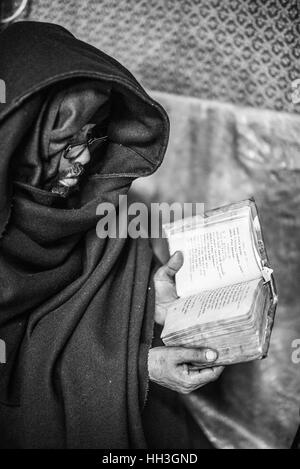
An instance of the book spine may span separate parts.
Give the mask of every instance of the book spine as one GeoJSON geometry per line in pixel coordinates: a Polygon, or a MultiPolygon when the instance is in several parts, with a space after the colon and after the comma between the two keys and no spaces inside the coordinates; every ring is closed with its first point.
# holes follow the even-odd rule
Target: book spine
{"type": "Polygon", "coordinates": [[[267,315],[267,322],[263,344],[262,354],[262,358],[266,358],[266,357],[268,353],[270,343],[270,339],[272,332],[278,301],[278,297],[277,292],[275,281],[273,275],[271,275],[270,283],[269,281],[268,284],[270,291],[270,299],[271,301],[267,315]]]}

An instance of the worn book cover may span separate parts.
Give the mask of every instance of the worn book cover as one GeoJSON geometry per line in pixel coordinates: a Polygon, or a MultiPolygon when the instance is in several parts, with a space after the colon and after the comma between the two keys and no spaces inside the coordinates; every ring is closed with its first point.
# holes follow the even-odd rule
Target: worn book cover
{"type": "Polygon", "coordinates": [[[176,286],[179,299],[169,306],[162,336],[165,346],[208,347],[216,349],[219,355],[217,364],[224,365],[264,358],[268,351],[276,307],[278,301],[273,272],[268,259],[257,209],[254,198],[207,212],[204,217],[198,216],[163,225],[168,241],[170,254],[180,250],[184,257],[184,264],[176,276],[176,286]]]}

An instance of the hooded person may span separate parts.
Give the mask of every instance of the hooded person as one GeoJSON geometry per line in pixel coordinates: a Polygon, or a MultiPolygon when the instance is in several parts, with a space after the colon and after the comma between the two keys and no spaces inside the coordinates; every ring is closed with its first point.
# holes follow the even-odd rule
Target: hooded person
{"type": "Polygon", "coordinates": [[[112,58],[75,38],[63,28],[53,24],[21,22],[9,27],[0,34],[0,77],[6,84],[6,104],[0,107],[0,336],[6,355],[0,366],[0,446],[23,448],[184,448],[191,447],[187,413],[178,404],[177,394],[152,383],[149,389],[148,356],[153,337],[155,301],[153,275],[157,268],[148,240],[125,237],[100,237],[96,235],[97,207],[102,203],[110,203],[118,215],[119,195],[126,195],[134,178],[152,174],[161,164],[168,143],[169,121],[163,108],[151,99],[128,71],[112,58]]]}

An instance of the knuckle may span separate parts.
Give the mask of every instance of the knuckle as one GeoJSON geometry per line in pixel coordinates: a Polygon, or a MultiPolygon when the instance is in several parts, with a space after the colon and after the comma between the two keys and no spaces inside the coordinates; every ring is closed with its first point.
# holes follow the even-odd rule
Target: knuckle
{"type": "Polygon", "coordinates": [[[185,383],[183,387],[184,387],[185,393],[187,394],[193,391],[194,389],[194,385],[190,383],[185,383]]]}
{"type": "Polygon", "coordinates": [[[186,383],[182,382],[179,383],[179,388],[181,393],[187,393],[188,389],[188,385],[187,387],[186,383]]]}
{"type": "Polygon", "coordinates": [[[181,380],[180,379],[179,385],[182,389],[186,389],[188,386],[186,382],[187,381],[181,380]]]}
{"type": "Polygon", "coordinates": [[[187,388],[183,387],[185,388],[181,388],[181,393],[186,395],[190,393],[191,391],[187,388]]]}
{"type": "Polygon", "coordinates": [[[202,351],[197,350],[195,353],[195,360],[196,358],[199,362],[203,363],[206,363],[206,358],[205,353],[201,350],[202,351]]]}

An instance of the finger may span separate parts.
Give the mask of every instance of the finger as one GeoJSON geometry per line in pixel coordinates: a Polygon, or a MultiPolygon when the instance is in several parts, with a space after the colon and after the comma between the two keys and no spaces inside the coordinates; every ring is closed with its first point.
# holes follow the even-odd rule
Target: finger
{"type": "Polygon", "coordinates": [[[192,372],[188,366],[189,365],[182,365],[181,368],[183,372],[181,379],[178,379],[179,387],[179,392],[186,394],[190,393],[204,386],[217,380],[222,372],[224,367],[207,368],[202,370],[197,370],[193,369],[192,372]]]}
{"type": "Polygon", "coordinates": [[[221,375],[223,372],[225,368],[224,366],[220,366],[216,367],[212,367],[212,369],[215,375],[215,378],[218,379],[221,375]]]}
{"type": "Polygon", "coordinates": [[[197,372],[199,373],[195,372],[190,373],[190,380],[195,384],[203,384],[201,385],[207,384],[216,380],[218,377],[217,373],[211,368],[207,368],[205,369],[200,370],[197,372]]]}
{"type": "Polygon", "coordinates": [[[196,389],[201,386],[203,386],[209,383],[216,381],[220,376],[223,371],[224,367],[216,367],[212,368],[208,368],[196,371],[195,370],[191,371],[188,372],[188,375],[187,382],[189,386],[193,386],[195,390],[196,389]]]}
{"type": "Polygon", "coordinates": [[[214,366],[216,367],[204,368],[188,367],[188,373],[191,375],[195,373],[196,374],[201,374],[201,376],[205,377],[206,375],[214,377],[217,379],[218,379],[224,370],[225,367],[221,366],[214,366]],[[210,373],[202,373],[207,371],[210,373]]]}
{"type": "Polygon", "coordinates": [[[183,255],[180,251],[176,251],[170,258],[169,261],[156,272],[155,279],[160,281],[165,280],[174,282],[173,281],[175,275],[183,265],[183,255]]]}
{"type": "Polygon", "coordinates": [[[218,352],[212,349],[206,348],[196,348],[173,347],[169,348],[170,352],[174,355],[174,359],[176,360],[178,364],[186,363],[201,364],[205,365],[214,363],[218,357],[218,352]]]}

